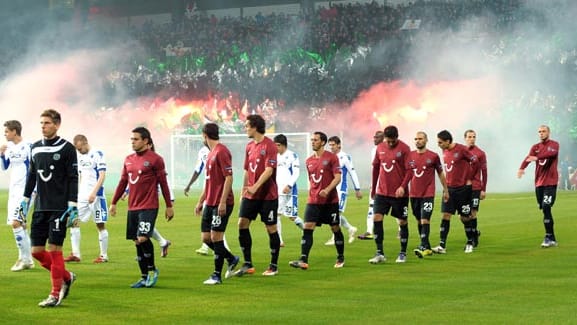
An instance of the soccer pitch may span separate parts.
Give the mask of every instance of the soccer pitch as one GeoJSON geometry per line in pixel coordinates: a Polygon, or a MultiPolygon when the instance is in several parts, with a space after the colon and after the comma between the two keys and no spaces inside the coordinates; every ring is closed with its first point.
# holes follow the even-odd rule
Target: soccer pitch
{"type": "MultiPolygon", "coordinates": [[[[10,268],[18,256],[10,227],[5,226],[0,234],[0,304],[4,309],[2,324],[40,323],[45,324],[93,323],[112,324],[150,323],[169,324],[261,324],[265,323],[344,324],[515,324],[564,324],[577,323],[573,313],[577,288],[577,267],[574,210],[577,192],[559,192],[553,211],[559,248],[540,249],[544,233],[541,214],[537,207],[533,193],[491,194],[482,202],[479,214],[480,244],[473,254],[464,254],[465,237],[462,225],[456,216],[452,220],[446,255],[436,255],[420,260],[411,253],[419,243],[414,217],[410,219],[409,255],[406,264],[394,263],[399,247],[396,222],[388,216],[385,220],[385,249],[388,260],[385,264],[372,265],[367,262],[375,252],[374,242],[356,240],[345,248],[346,264],[343,269],[334,269],[335,248],[323,244],[330,236],[328,227],[317,228],[307,271],[289,268],[288,261],[299,258],[301,233],[287,218],[283,219],[283,235],[286,246],[281,249],[278,277],[264,277],[260,274],[269,265],[268,237],[262,224],[256,221],[251,227],[253,242],[253,259],[257,272],[253,275],[224,280],[222,285],[208,286],[201,284],[213,271],[213,259],[193,252],[200,246],[199,218],[193,214],[198,192],[187,199],[178,188],[174,220],[168,223],[160,218],[156,227],[173,243],[166,258],[160,258],[158,242],[154,242],[157,266],[161,273],[155,288],[132,289],[128,286],[139,278],[133,243],[125,240],[125,202],[120,201],[117,217],[111,218],[107,227],[110,233],[109,262],[105,264],[91,264],[98,253],[97,233],[93,223],[82,224],[82,262],[66,266],[78,276],[68,298],[57,308],[41,309],[36,304],[48,295],[50,287],[49,273],[37,263],[33,270],[11,273],[10,268]]],[[[364,232],[368,199],[357,200],[350,196],[346,215],[351,223],[364,232]]],[[[236,227],[238,203],[227,230],[227,238],[234,254],[240,255],[236,227]]],[[[436,204],[431,230],[431,244],[437,245],[441,204],[436,204]]],[[[7,191],[1,191],[0,205],[5,212],[7,191]]],[[[64,255],[71,253],[68,237],[65,242],[64,255]]],[[[301,193],[301,211],[303,211],[306,193],[301,193]]]]}

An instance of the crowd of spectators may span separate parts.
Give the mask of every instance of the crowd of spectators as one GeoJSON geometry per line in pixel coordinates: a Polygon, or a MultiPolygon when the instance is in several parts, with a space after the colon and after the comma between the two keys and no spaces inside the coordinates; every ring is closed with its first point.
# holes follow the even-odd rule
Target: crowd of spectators
{"type": "MultiPolygon", "coordinates": [[[[367,4],[334,4],[297,15],[278,14],[219,18],[201,12],[162,24],[148,22],[140,26],[128,26],[125,33],[103,29],[98,41],[139,42],[146,50],[118,59],[105,74],[102,81],[109,101],[102,106],[115,106],[129,97],[159,97],[183,100],[205,100],[210,104],[216,97],[219,107],[215,109],[219,119],[236,119],[249,112],[272,112],[307,107],[312,117],[321,118],[327,104],[349,104],[360,92],[381,81],[402,80],[468,78],[476,76],[448,71],[434,71],[434,75],[425,75],[415,67],[417,59],[413,51],[425,34],[446,34],[456,47],[464,43],[479,43],[486,61],[505,70],[522,71],[537,78],[550,74],[550,88],[540,86],[526,90],[517,97],[508,99],[512,105],[538,110],[554,110],[563,116],[577,109],[577,91],[575,74],[577,58],[577,44],[572,34],[575,29],[570,12],[561,1],[539,7],[529,7],[519,0],[472,0],[468,1],[416,1],[405,5],[389,6],[375,2],[367,4]],[[535,30],[555,31],[536,42],[526,42],[535,30]],[[458,34],[467,26],[467,35],[458,34]],[[559,28],[563,22],[570,25],[559,28]]],[[[19,30],[20,34],[3,33],[1,41],[8,54],[0,57],[0,78],[9,72],[9,67],[26,49],[27,42],[14,42],[22,33],[35,28],[22,21],[9,30],[19,30]]],[[[44,42],[64,47],[69,46],[55,33],[44,42]]],[[[101,44],[93,39],[76,38],[86,44],[101,44]]]]}

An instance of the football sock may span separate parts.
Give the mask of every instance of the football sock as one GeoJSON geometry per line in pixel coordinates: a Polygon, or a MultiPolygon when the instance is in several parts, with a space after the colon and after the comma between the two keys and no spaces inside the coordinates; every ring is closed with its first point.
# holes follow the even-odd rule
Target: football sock
{"type": "Polygon", "coordinates": [[[421,241],[421,246],[426,249],[430,249],[431,247],[429,239],[430,229],[430,224],[422,224],[421,227],[421,235],[420,233],[421,241]]]}
{"type": "Polygon", "coordinates": [[[313,229],[304,229],[303,232],[302,240],[301,245],[301,260],[304,262],[308,262],[308,257],[313,244],[313,229]]]}
{"type": "Polygon", "coordinates": [[[407,249],[408,239],[409,235],[408,224],[404,224],[406,225],[399,225],[400,229],[400,236],[401,252],[405,252],[405,254],[407,249]]]}
{"type": "Polygon", "coordinates": [[[280,238],[278,232],[274,232],[269,234],[269,244],[271,256],[271,260],[270,264],[277,265],[280,251],[280,238]]]}
{"type": "Polygon", "coordinates": [[[374,239],[376,244],[377,250],[377,254],[379,254],[384,255],[383,248],[383,238],[384,232],[383,225],[383,221],[374,221],[373,224],[374,224],[373,229],[374,227],[374,239]]]}
{"type": "Polygon", "coordinates": [[[297,227],[302,230],[304,226],[303,220],[299,217],[295,217],[295,218],[294,222],[297,227]]]}
{"type": "Polygon", "coordinates": [[[65,273],[64,259],[63,261],[62,251],[51,251],[50,254],[52,261],[50,272],[51,276],[52,288],[51,295],[57,297],[58,297],[62,286],[64,271],[65,273]]]}
{"type": "Polygon", "coordinates": [[[100,256],[107,257],[108,239],[108,233],[107,229],[102,229],[104,230],[99,231],[99,242],[100,252],[100,256]]]}
{"type": "Polygon", "coordinates": [[[74,228],[70,228],[70,235],[71,243],[72,255],[73,255],[79,258],[81,257],[80,248],[81,235],[81,231],[79,227],[72,227],[74,228]]]}
{"type": "Polygon", "coordinates": [[[440,246],[444,248],[446,247],[446,243],[450,228],[450,220],[445,220],[444,218],[441,222],[440,231],[440,246]]]}
{"type": "Polygon", "coordinates": [[[31,262],[30,258],[31,254],[30,241],[28,235],[26,231],[22,226],[17,228],[13,228],[13,232],[16,243],[19,253],[19,260],[31,262]]]}
{"type": "Polygon", "coordinates": [[[344,253],[344,236],[340,228],[338,228],[340,229],[332,234],[334,234],[335,246],[337,253],[339,257],[342,257],[344,253]]]}
{"type": "Polygon", "coordinates": [[[227,251],[224,245],[223,241],[216,241],[218,242],[213,242],[214,248],[214,273],[220,276],[221,273],[223,268],[225,257],[227,251]]]}
{"type": "Polygon", "coordinates": [[[250,263],[252,259],[251,253],[252,245],[252,240],[250,232],[251,231],[247,228],[248,229],[239,229],[239,241],[240,247],[242,251],[245,263],[250,263]]]}

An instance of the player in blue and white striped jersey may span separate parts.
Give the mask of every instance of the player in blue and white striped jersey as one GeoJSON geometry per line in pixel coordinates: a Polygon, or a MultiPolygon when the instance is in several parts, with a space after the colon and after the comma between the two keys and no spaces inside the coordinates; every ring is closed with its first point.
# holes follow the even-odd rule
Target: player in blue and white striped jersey
{"type": "Polygon", "coordinates": [[[34,265],[31,253],[31,248],[29,235],[26,231],[26,221],[20,213],[19,208],[26,182],[27,175],[30,162],[30,152],[31,144],[23,140],[21,135],[22,127],[21,122],[14,120],[9,120],[4,123],[4,133],[7,143],[0,147],[1,169],[10,171],[9,193],[7,213],[7,224],[12,226],[13,234],[18,248],[19,256],[11,271],[19,271],[32,268],[34,265]]]}
{"type": "MultiPolygon", "coordinates": [[[[356,199],[362,199],[362,194],[360,190],[360,182],[352,161],[352,157],[341,150],[341,142],[340,138],[336,136],[332,136],[328,140],[329,147],[332,153],[336,154],[339,159],[339,163],[341,167],[342,173],[341,181],[337,187],[339,194],[340,225],[348,230],[349,238],[348,242],[352,243],[355,239],[357,228],[350,224],[344,214],[345,211],[348,193],[348,175],[350,175],[355,193],[356,199]]],[[[324,244],[327,245],[334,245],[334,238],[332,238],[324,244]]]]}
{"type": "MultiPolygon", "coordinates": [[[[300,174],[300,163],[298,154],[287,148],[288,144],[287,137],[283,134],[278,134],[273,140],[277,146],[278,150],[277,159],[277,169],[276,180],[279,194],[278,201],[278,215],[284,215],[294,222],[297,227],[303,230],[303,221],[298,215],[298,190],[297,181],[300,174]]],[[[281,232],[282,227],[281,218],[277,218],[277,229],[281,243],[282,248],[284,244],[281,232]]]]}

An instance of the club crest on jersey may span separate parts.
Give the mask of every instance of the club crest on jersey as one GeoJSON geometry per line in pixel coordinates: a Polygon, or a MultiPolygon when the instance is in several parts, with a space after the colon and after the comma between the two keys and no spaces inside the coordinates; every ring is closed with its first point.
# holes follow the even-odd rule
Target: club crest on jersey
{"type": "Polygon", "coordinates": [[[322,163],[323,166],[327,166],[329,162],[327,161],[329,160],[323,160],[322,163]]]}
{"type": "Polygon", "coordinates": [[[54,155],[53,153],[53,160],[57,161],[60,160],[61,157],[59,153],[55,153],[54,155]]]}
{"type": "Polygon", "coordinates": [[[427,159],[426,162],[427,165],[429,165],[433,162],[432,161],[431,159],[427,159]]]}
{"type": "Polygon", "coordinates": [[[402,156],[402,151],[401,153],[400,151],[396,153],[396,157],[399,158],[402,156]]]}
{"type": "Polygon", "coordinates": [[[216,160],[216,156],[212,156],[214,157],[211,157],[211,161],[215,161],[216,160]]]}
{"type": "Polygon", "coordinates": [[[458,158],[459,157],[459,153],[457,152],[453,154],[454,158],[458,158]]]}
{"type": "Polygon", "coordinates": [[[143,166],[145,167],[149,167],[150,166],[150,162],[148,161],[144,161],[143,166]]]}
{"type": "Polygon", "coordinates": [[[266,150],[265,149],[261,149],[260,154],[262,156],[264,156],[266,154],[266,150]]]}

